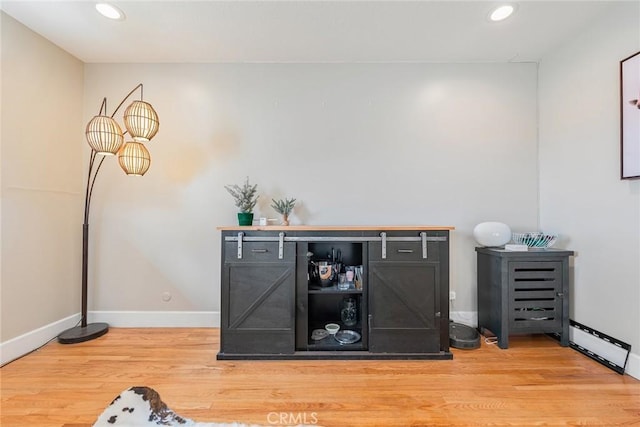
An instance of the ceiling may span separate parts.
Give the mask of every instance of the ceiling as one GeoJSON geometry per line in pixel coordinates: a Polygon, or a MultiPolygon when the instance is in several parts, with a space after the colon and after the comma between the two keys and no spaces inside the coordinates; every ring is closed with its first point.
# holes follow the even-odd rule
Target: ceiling
{"type": "Polygon", "coordinates": [[[124,21],[110,21],[97,13],[93,1],[59,1],[1,0],[0,7],[8,14],[86,63],[269,62],[480,62],[539,61],[542,56],[576,34],[609,8],[615,7],[616,1],[517,1],[517,12],[505,22],[493,23],[487,19],[488,11],[499,3],[492,1],[337,1],[315,0],[281,1],[266,0],[256,1],[111,1],[127,14],[124,21]]]}

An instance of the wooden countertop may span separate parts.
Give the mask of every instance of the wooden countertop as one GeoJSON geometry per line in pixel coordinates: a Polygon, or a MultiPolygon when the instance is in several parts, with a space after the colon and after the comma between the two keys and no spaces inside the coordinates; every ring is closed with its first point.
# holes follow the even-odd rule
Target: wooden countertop
{"type": "Polygon", "coordinates": [[[293,225],[285,226],[281,225],[259,226],[255,225],[253,226],[219,226],[216,230],[225,231],[240,231],[244,230],[259,231],[278,231],[282,230],[297,231],[423,231],[446,230],[454,230],[455,226],[443,226],[421,225],[392,225],[388,226],[374,225],[367,226],[327,225],[323,226],[317,225],[293,225]]]}

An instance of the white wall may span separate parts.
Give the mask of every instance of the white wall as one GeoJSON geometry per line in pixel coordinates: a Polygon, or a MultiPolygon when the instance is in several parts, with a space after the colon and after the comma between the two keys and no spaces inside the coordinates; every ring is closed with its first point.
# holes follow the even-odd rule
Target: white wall
{"type": "Polygon", "coordinates": [[[18,336],[77,313],[80,308],[81,232],[82,216],[81,196],[83,159],[81,149],[83,138],[83,63],[31,31],[4,13],[0,13],[2,39],[1,124],[1,263],[1,339],[3,343],[18,336]]]}
{"type": "Polygon", "coordinates": [[[451,245],[451,287],[458,293],[453,311],[475,311],[475,254],[471,231],[477,223],[489,220],[503,221],[520,230],[536,230],[538,223],[537,117],[537,70],[535,64],[222,64],[117,65],[87,64],[85,78],[85,121],[97,112],[103,95],[109,97],[109,112],[136,83],[143,82],[145,98],[157,109],[161,121],[159,134],[148,144],[153,164],[144,178],[125,177],[114,160],[104,166],[97,183],[93,201],[90,281],[95,291],[89,307],[94,311],[219,311],[220,241],[216,226],[235,224],[236,208],[223,185],[241,182],[247,175],[258,184],[261,197],[256,216],[276,217],[269,205],[272,197],[296,197],[298,201],[291,223],[317,224],[424,224],[456,226],[451,245]],[[170,302],[162,301],[164,291],[172,294],[170,302]]]}
{"type": "Polygon", "coordinates": [[[627,2],[617,6],[573,40],[542,59],[540,66],[540,218],[542,228],[558,230],[564,235],[565,246],[575,251],[574,268],[575,281],[571,301],[571,318],[632,345],[635,356],[631,360],[637,376],[640,371],[640,254],[640,180],[620,180],[619,61],[640,50],[640,3],[627,2]]]}

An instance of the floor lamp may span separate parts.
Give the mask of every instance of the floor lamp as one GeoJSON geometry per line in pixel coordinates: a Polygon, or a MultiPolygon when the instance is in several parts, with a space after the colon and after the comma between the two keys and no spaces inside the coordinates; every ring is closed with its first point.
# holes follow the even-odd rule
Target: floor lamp
{"type": "Polygon", "coordinates": [[[103,99],[99,114],[91,119],[86,127],[85,135],[92,150],[90,155],[86,186],[83,229],[82,264],[82,306],[81,321],[79,325],[64,331],[58,337],[59,342],[65,344],[79,343],[97,338],[108,332],[108,323],[87,323],[88,257],[89,225],[90,207],[94,184],[99,171],[105,158],[117,154],[119,163],[121,167],[127,175],[138,176],[143,176],[150,167],[150,155],[144,144],[152,139],[158,131],[159,123],[157,114],[151,105],[143,101],[143,84],[139,84],[121,101],[111,116],[107,116],[107,98],[103,99]],[[113,118],[125,101],[140,88],[140,100],[135,100],[126,108],[124,115],[125,133],[113,118]],[[131,136],[132,141],[123,142],[127,133],[131,136]],[[101,156],[97,162],[97,155],[101,156]]]}

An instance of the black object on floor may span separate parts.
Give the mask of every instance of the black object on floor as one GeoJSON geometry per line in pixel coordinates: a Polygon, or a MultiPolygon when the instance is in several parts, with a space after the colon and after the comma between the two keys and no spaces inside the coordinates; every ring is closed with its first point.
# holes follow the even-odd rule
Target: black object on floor
{"type": "MultiPolygon", "coordinates": [[[[588,357],[624,376],[631,348],[630,344],[626,343],[571,319],[570,319],[570,334],[571,338],[569,342],[570,347],[588,357]]],[[[561,336],[557,333],[546,334],[559,341],[561,336]]]]}
{"type": "Polygon", "coordinates": [[[461,349],[475,349],[480,347],[480,336],[477,330],[471,327],[455,322],[450,322],[449,326],[450,344],[451,347],[461,349]]]}

